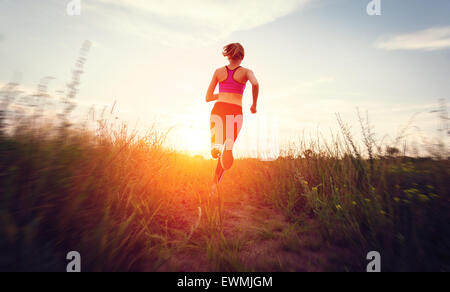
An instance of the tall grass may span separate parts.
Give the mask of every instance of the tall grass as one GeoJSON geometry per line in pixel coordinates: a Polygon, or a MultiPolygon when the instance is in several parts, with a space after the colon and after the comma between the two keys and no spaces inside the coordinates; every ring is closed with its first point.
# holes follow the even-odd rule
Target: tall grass
{"type": "MultiPolygon", "coordinates": [[[[240,252],[245,243],[239,234],[230,238],[224,235],[219,211],[208,205],[209,184],[214,170],[214,162],[177,153],[164,148],[160,135],[154,134],[141,138],[129,133],[126,126],[114,130],[103,125],[96,135],[87,130],[67,130],[63,136],[53,134],[59,129],[22,121],[12,133],[2,135],[0,139],[0,219],[2,223],[0,230],[0,270],[64,270],[65,252],[76,250],[83,254],[83,269],[97,271],[121,271],[160,270],[179,252],[204,255],[207,260],[206,270],[224,270],[231,271],[252,269],[243,264],[240,252]],[[198,219],[198,206],[202,206],[203,213],[197,229],[193,227],[198,219]]],[[[367,159],[353,147],[351,137],[346,137],[347,143],[336,143],[328,150],[304,149],[302,155],[282,157],[272,162],[263,162],[250,159],[238,160],[222,186],[221,195],[237,197],[248,194],[273,205],[284,214],[290,224],[302,226],[309,219],[319,220],[325,249],[328,243],[350,248],[353,255],[337,255],[329,269],[350,270],[364,270],[365,256],[368,251],[375,250],[382,252],[384,267],[388,270],[449,270],[449,161],[441,159],[380,155],[367,159]]],[[[183,268],[171,265],[174,270],[183,268]]]]}
{"type": "MultiPolygon", "coordinates": [[[[216,162],[178,153],[164,148],[164,136],[154,130],[144,136],[138,136],[125,125],[114,127],[105,119],[99,119],[96,131],[72,126],[69,117],[74,108],[73,98],[76,94],[88,44],[84,44],[66,96],[61,99],[63,111],[52,123],[45,119],[42,99],[47,99],[45,79],[38,93],[30,100],[39,102],[28,104],[27,110],[12,111],[11,107],[21,94],[16,83],[12,83],[2,90],[0,113],[0,271],[65,271],[65,253],[74,250],[81,252],[84,271],[164,271],[168,270],[235,271],[254,271],[261,267],[245,261],[243,252],[253,242],[243,233],[229,234],[224,231],[224,200],[240,200],[246,195],[272,206],[286,218],[286,227],[279,237],[261,226],[260,231],[264,238],[279,239],[284,250],[300,254],[304,252],[298,242],[312,220],[318,223],[319,245],[315,249],[324,252],[329,259],[320,270],[365,271],[367,252],[374,250],[382,254],[383,269],[395,271],[450,271],[449,151],[442,141],[430,146],[430,157],[409,157],[398,148],[403,140],[402,134],[393,145],[385,145],[376,141],[367,116],[359,115],[363,138],[362,145],[355,140],[349,127],[337,116],[342,133],[335,133],[328,143],[299,143],[274,162],[264,162],[253,159],[238,160],[220,188],[222,200],[218,207],[209,198],[209,189],[216,162]],[[338,254],[326,254],[330,246],[337,246],[346,251],[338,254]]],[[[448,119],[443,106],[440,115],[443,119],[443,135],[448,135],[448,119]]],[[[280,262],[273,270],[284,270],[280,262]]]]}
{"type": "Polygon", "coordinates": [[[434,156],[418,158],[401,155],[397,148],[377,145],[371,132],[368,121],[360,117],[366,153],[357,146],[348,126],[337,116],[343,134],[321,148],[317,144],[299,145],[295,149],[274,162],[241,161],[232,174],[246,182],[245,191],[263,197],[277,207],[294,224],[307,224],[307,220],[313,218],[319,220],[321,233],[326,242],[347,248],[352,251],[350,255],[345,253],[333,257],[334,264],[330,265],[327,269],[349,271],[364,271],[367,263],[364,259],[368,251],[378,251],[382,253],[384,269],[388,271],[448,271],[450,267],[450,229],[447,223],[450,218],[449,207],[450,184],[449,179],[450,164],[445,152],[435,148],[444,149],[439,142],[432,152],[434,156]]]}

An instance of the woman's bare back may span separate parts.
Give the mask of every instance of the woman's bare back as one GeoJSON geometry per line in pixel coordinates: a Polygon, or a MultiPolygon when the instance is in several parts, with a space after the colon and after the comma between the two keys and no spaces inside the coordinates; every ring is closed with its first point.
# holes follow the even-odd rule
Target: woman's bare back
{"type": "MultiPolygon", "coordinates": [[[[239,67],[235,72],[233,77],[236,82],[243,84],[247,83],[248,79],[248,75],[249,69],[243,67],[239,67]]],[[[221,82],[225,81],[228,77],[228,73],[226,67],[222,67],[216,70],[216,72],[218,81],[221,82]]],[[[229,67],[230,71],[237,68],[231,68],[229,67]]]]}

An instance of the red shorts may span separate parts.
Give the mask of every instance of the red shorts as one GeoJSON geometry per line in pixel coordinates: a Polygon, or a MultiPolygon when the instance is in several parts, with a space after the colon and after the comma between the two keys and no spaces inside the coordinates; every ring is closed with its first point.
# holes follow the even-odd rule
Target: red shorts
{"type": "MultiPolygon", "coordinates": [[[[224,145],[226,141],[234,144],[241,130],[243,122],[243,116],[242,107],[237,105],[221,102],[217,102],[214,107],[211,113],[210,125],[211,129],[211,145],[224,145]]],[[[231,147],[226,147],[229,149],[231,147]]]]}

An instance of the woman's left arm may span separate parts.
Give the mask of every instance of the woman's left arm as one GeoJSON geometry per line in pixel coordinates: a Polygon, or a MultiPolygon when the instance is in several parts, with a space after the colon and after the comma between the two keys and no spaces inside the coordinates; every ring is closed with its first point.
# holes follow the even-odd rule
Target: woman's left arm
{"type": "Polygon", "coordinates": [[[214,92],[218,82],[217,75],[217,70],[214,74],[208,89],[206,96],[206,102],[209,102],[217,100],[219,97],[219,95],[218,94],[214,94],[214,92]]]}

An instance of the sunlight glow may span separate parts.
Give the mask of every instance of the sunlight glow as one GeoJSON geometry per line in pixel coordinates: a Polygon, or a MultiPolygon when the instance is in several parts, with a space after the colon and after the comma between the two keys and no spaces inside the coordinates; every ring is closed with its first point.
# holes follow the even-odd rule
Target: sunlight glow
{"type": "Polygon", "coordinates": [[[208,153],[210,136],[208,131],[205,132],[203,128],[195,127],[187,127],[182,129],[181,130],[180,143],[178,148],[183,151],[187,151],[189,154],[206,156],[208,153]]]}

